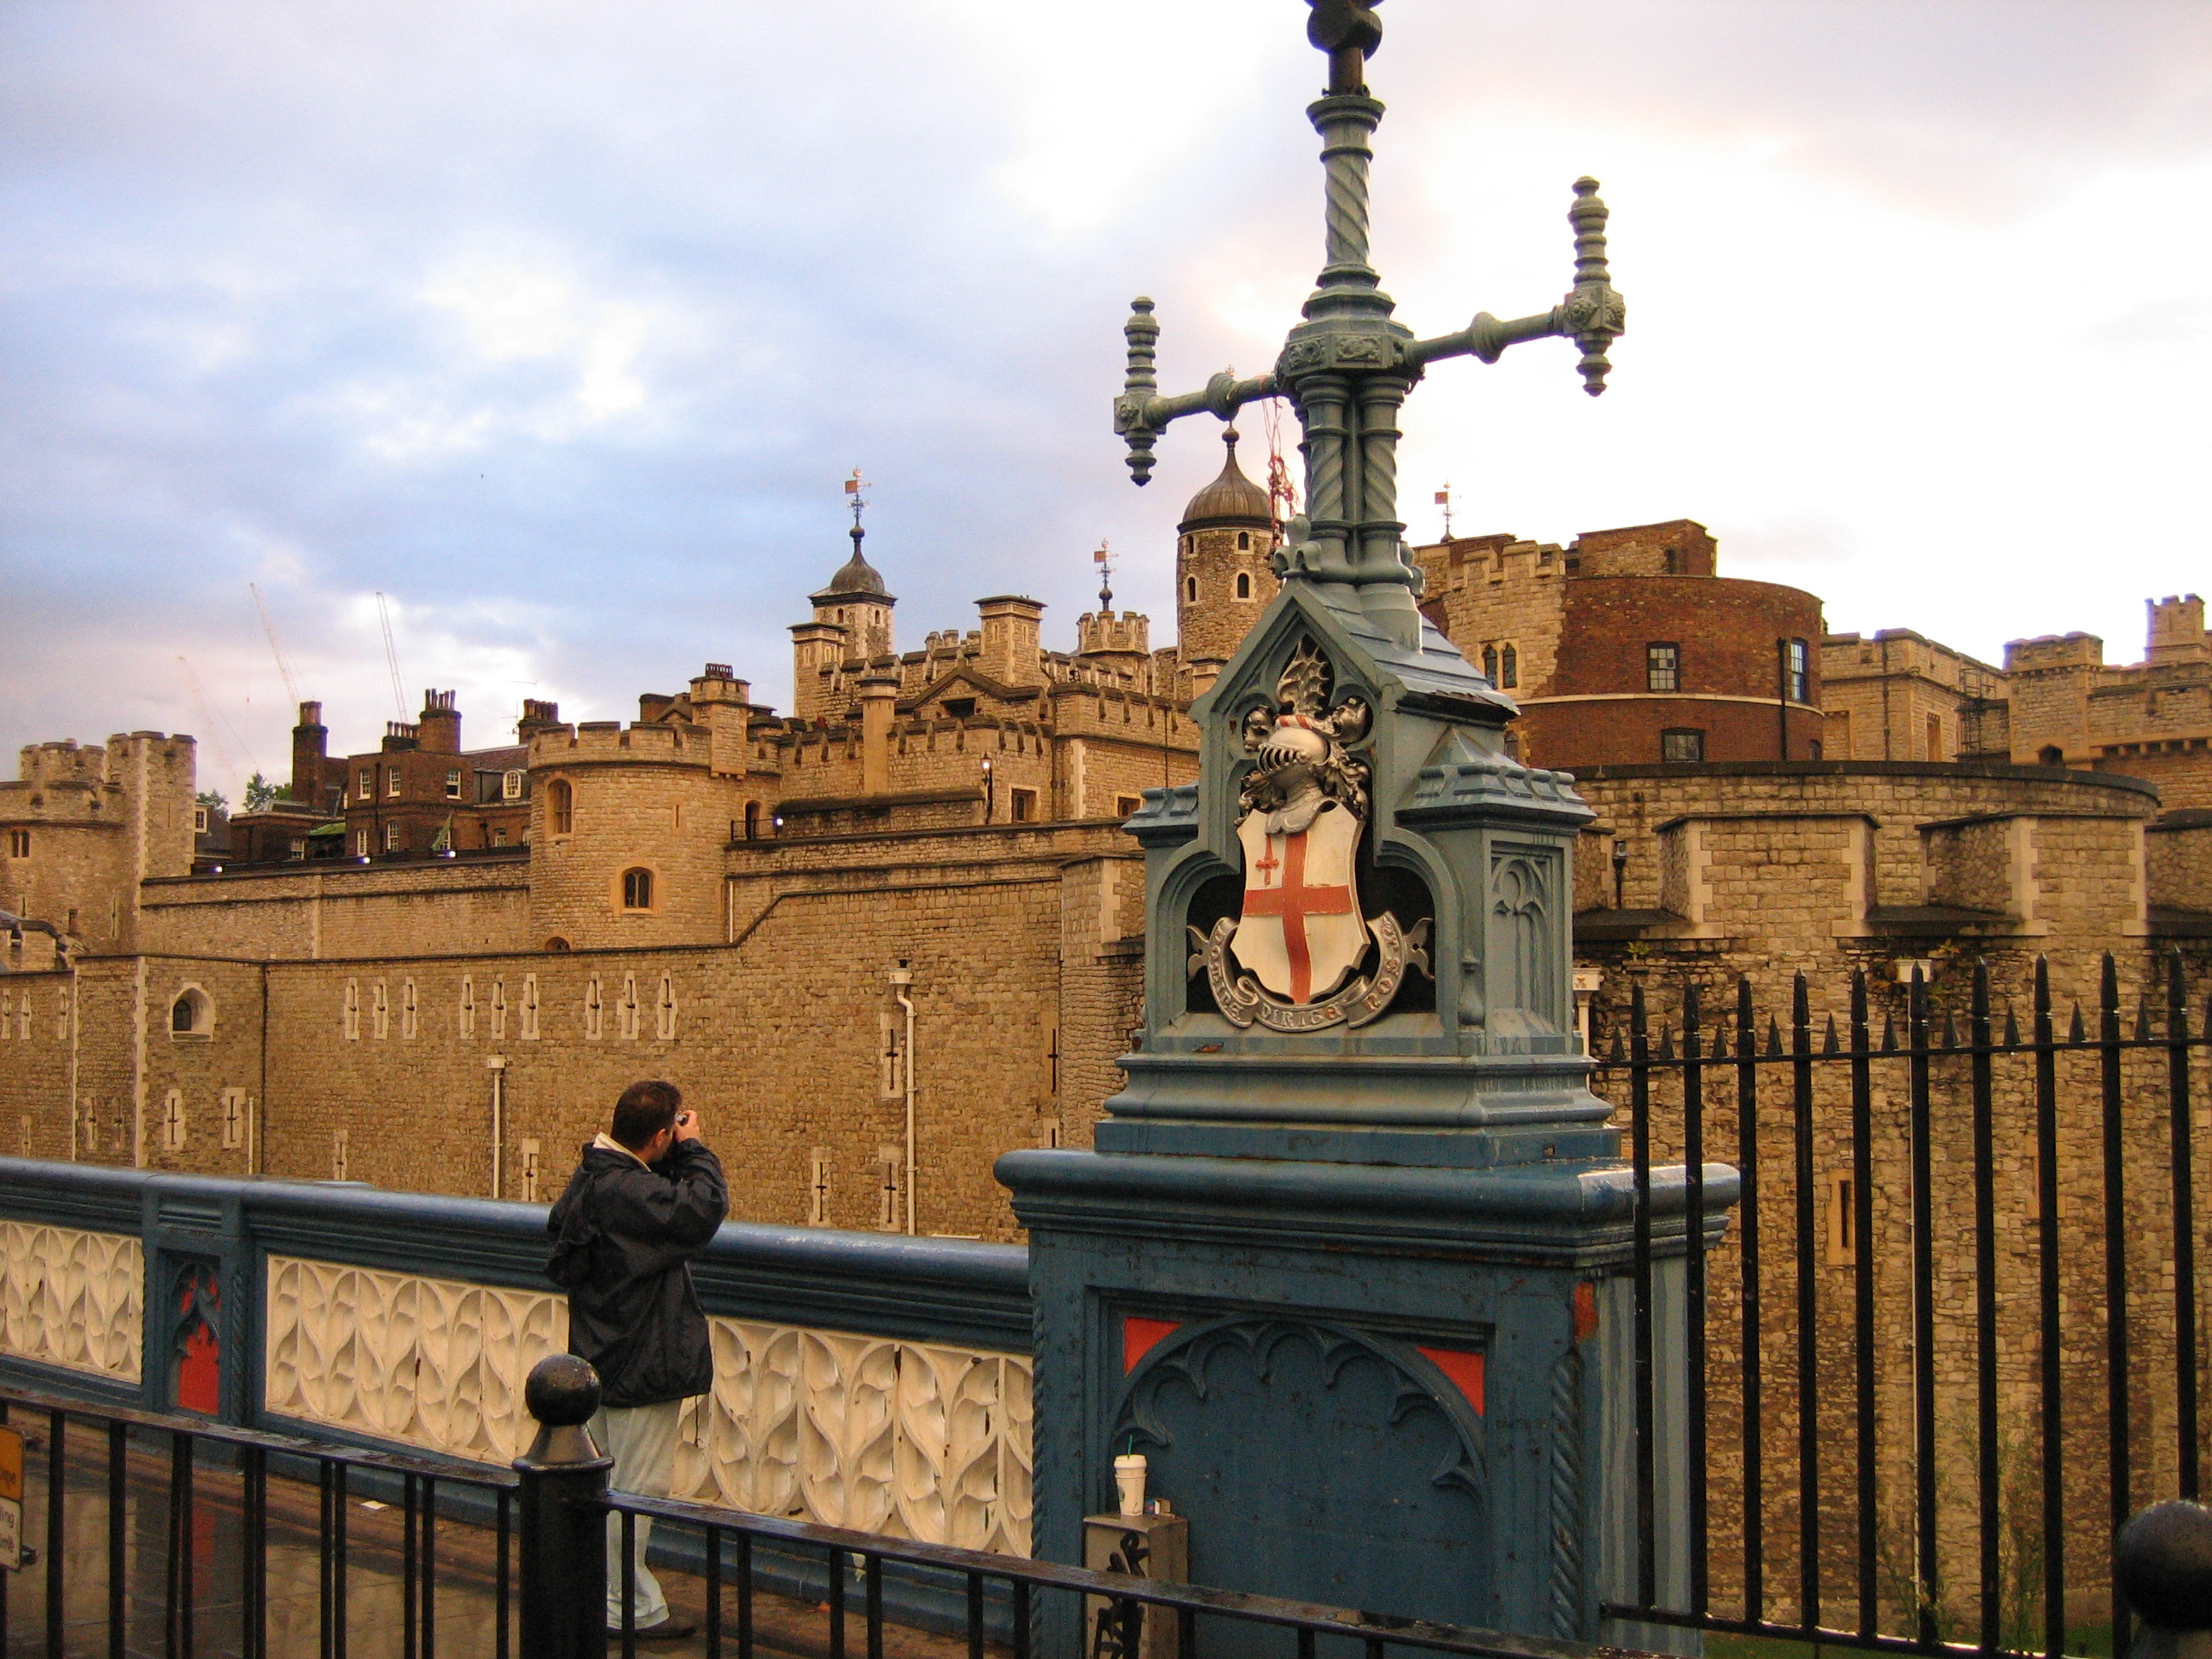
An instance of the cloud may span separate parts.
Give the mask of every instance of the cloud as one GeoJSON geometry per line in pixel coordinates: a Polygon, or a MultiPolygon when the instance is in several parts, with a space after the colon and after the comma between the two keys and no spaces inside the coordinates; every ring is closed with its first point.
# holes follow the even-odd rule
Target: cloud
{"type": "MultiPolygon", "coordinates": [[[[187,655],[238,739],[266,765],[287,752],[285,697],[245,585],[261,582],[307,696],[322,697],[340,747],[373,744],[393,703],[371,595],[392,598],[408,688],[459,686],[472,741],[495,741],[524,696],[557,696],[569,718],[618,716],[716,659],[783,701],[788,623],[844,551],[839,479],[856,464],[878,482],[868,548],[900,599],[903,637],[967,623],[976,594],[1026,588],[1065,641],[1103,535],[1123,554],[1116,593],[1166,619],[1176,508],[1219,465],[1207,421],[1170,434],[1153,485],[1132,490],[1107,424],[1131,295],[1156,296],[1171,390],[1270,362],[1320,262],[1316,141],[1302,112],[1321,79],[1293,0],[1209,0],[1148,31],[1119,5],[849,0],[802,9],[672,0],[644,11],[565,0],[313,8],[201,0],[114,13],[27,0],[0,11],[0,724],[12,741],[203,725],[173,660],[187,655]]],[[[1408,404],[1402,474],[1418,535],[1434,483],[1453,479],[1462,524],[1561,539],[1603,525],[1696,516],[1721,536],[1723,566],[1816,586],[1838,627],[1910,626],[1989,657],[2008,636],[2087,627],[2132,644],[2142,594],[2203,586],[2199,462],[2212,266],[2198,202],[2212,182],[2212,21],[2199,5],[1611,0],[1561,15],[1534,0],[1396,0],[1373,80],[1389,105],[1375,167],[1376,253],[1404,319],[1425,334],[1553,303],[1568,280],[1567,185],[1583,170],[1603,177],[1631,323],[1605,399],[1584,398],[1559,342],[1437,368],[1408,404]]]]}

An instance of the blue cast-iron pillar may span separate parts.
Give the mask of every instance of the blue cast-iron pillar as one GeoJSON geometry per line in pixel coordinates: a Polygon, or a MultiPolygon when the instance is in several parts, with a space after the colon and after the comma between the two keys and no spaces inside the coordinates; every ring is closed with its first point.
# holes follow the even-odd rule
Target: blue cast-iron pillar
{"type": "MultiPolygon", "coordinates": [[[[1577,286],[1552,312],[1422,342],[1395,320],[1367,254],[1368,143],[1382,112],[1363,81],[1380,33],[1370,6],[1310,0],[1332,81],[1310,113],[1324,142],[1328,262],[1271,374],[1162,398],[1151,368],[1158,326],[1141,299],[1128,325],[1129,378],[1115,416],[1141,483],[1158,435],[1178,416],[1283,396],[1301,420],[1308,501],[1277,556],[1285,585],[1194,714],[1202,732],[1199,782],[1150,793],[1128,830],[1147,850],[1147,927],[1143,1034],[1090,1150],[1011,1152],[997,1166],[1031,1240],[1036,1342],[1036,1541],[1046,1558],[1079,1561],[1082,1516],[1112,1507],[1115,1454],[1144,1452],[1155,1492],[1188,1517],[1194,1582],[1542,1636],[1596,1638],[1600,1599],[1635,1600],[1636,1468],[1649,1466],[1657,1594],[1679,1587],[1682,1483],[1679,1298],[1687,1226],[1683,1170],[1651,1174],[1651,1443],[1646,1456],[1634,1440],[1636,1186],[1575,1024],[1571,929],[1573,842],[1592,815],[1565,775],[1521,764],[1505,742],[1516,709],[1423,616],[1395,501],[1398,410],[1427,362],[1556,334],[1578,341],[1587,388],[1598,392],[1624,308],[1607,283],[1595,181],[1577,185],[1577,286]]],[[[1698,1234],[1719,1243],[1735,1172],[1707,1165],[1698,1234]]]]}

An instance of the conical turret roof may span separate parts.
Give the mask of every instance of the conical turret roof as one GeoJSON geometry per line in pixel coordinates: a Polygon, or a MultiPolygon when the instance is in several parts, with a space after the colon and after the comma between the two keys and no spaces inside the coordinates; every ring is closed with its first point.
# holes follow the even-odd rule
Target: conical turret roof
{"type": "Polygon", "coordinates": [[[1267,490],[1243,474],[1235,454],[1239,435],[1233,426],[1225,428],[1223,436],[1227,453],[1221,473],[1190,499],[1178,528],[1183,532],[1225,525],[1267,527],[1273,524],[1273,504],[1267,490]]]}

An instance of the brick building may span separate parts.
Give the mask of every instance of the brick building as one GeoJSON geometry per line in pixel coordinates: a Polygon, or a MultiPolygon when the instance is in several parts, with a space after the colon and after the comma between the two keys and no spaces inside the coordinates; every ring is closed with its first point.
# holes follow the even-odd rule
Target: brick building
{"type": "Polygon", "coordinates": [[[1703,526],[1687,520],[1585,533],[1565,548],[1500,534],[1461,538],[1414,550],[1427,583],[1423,611],[1521,708],[1516,752],[1529,763],[1577,771],[1593,765],[1820,758],[1824,738],[1817,644],[1822,635],[1819,599],[1795,588],[1717,575],[1715,542],[1703,526]]]}

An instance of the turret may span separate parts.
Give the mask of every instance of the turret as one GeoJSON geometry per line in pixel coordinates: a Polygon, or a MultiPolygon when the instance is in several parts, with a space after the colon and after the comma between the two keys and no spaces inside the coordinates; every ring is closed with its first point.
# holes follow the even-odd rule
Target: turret
{"type": "Polygon", "coordinates": [[[1232,426],[1224,429],[1225,458],[1221,473],[1191,498],[1180,521],[1176,567],[1178,642],[1182,665],[1220,664],[1231,657],[1279,585],[1271,563],[1276,537],[1272,500],[1266,490],[1243,473],[1237,459],[1237,432],[1232,426]]]}
{"type": "Polygon", "coordinates": [[[997,596],[976,601],[981,627],[980,670],[1007,686],[1022,687],[1041,684],[1042,677],[1040,646],[1041,617],[1044,605],[1039,601],[1019,596],[997,596]]]}
{"type": "Polygon", "coordinates": [[[2212,658],[2205,634],[2203,599],[2194,593],[2147,602],[2149,623],[2146,661],[2154,665],[2185,662],[2203,662],[2212,658]]]}

